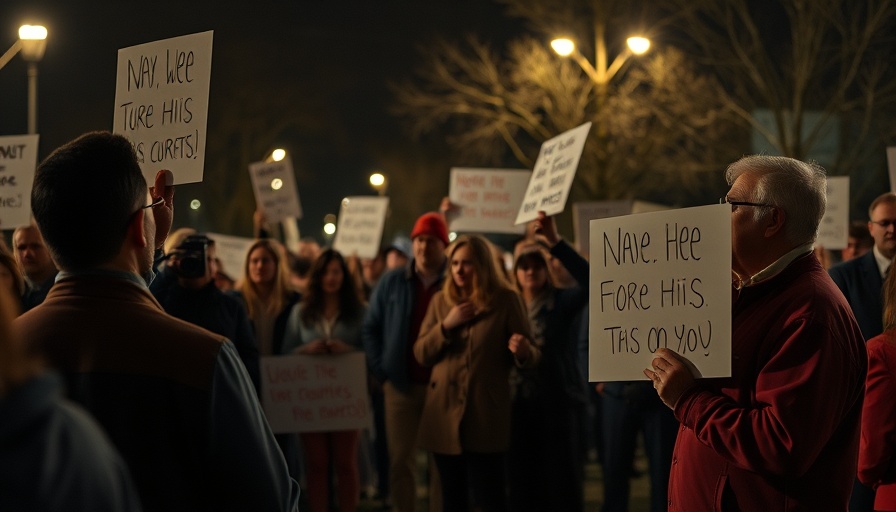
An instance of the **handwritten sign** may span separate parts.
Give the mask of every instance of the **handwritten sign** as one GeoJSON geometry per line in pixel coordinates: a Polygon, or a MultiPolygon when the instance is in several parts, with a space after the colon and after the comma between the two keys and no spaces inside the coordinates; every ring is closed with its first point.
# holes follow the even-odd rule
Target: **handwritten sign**
{"type": "Polygon", "coordinates": [[[613,217],[638,213],[667,210],[669,207],[655,203],[637,200],[614,200],[610,201],[578,202],[573,204],[573,224],[577,250],[587,259],[589,255],[590,245],[590,228],[589,221],[595,219],[613,217]]]}
{"type": "Polygon", "coordinates": [[[896,147],[891,146],[886,148],[887,159],[888,163],[888,174],[890,182],[890,191],[896,191],[896,147]]]}
{"type": "Polygon", "coordinates": [[[523,234],[526,228],[525,224],[515,225],[514,220],[521,204],[531,173],[527,170],[456,168],[452,168],[450,173],[449,194],[450,200],[461,207],[459,214],[448,219],[451,231],[482,233],[500,233],[523,234]]]}
{"type": "Polygon", "coordinates": [[[213,32],[209,31],[144,44],[119,50],[117,73],[113,132],[127,137],[133,145],[143,173],[148,183],[152,183],[158,170],[167,168],[173,172],[176,184],[202,181],[205,152],[213,32]]]}
{"type": "Polygon", "coordinates": [[[389,198],[385,197],[363,196],[356,196],[343,199],[337,225],[337,229],[332,247],[346,257],[356,255],[360,258],[374,259],[379,250],[386,215],[388,208],[389,198]]]}
{"type": "Polygon", "coordinates": [[[730,377],[731,336],[731,205],[712,205],[701,207],[648,213],[590,221],[591,263],[589,319],[589,380],[594,382],[645,380],[642,370],[649,366],[655,351],[662,347],[671,349],[689,359],[694,365],[695,374],[702,377],[730,377]]]}
{"type": "Polygon", "coordinates": [[[842,249],[846,247],[848,242],[850,200],[849,191],[849,177],[845,176],[827,177],[827,199],[825,213],[820,222],[816,245],[829,249],[842,249]]]}
{"type": "Polygon", "coordinates": [[[215,242],[216,254],[221,263],[221,269],[226,275],[235,280],[243,278],[245,262],[248,257],[248,249],[254,242],[255,239],[209,232],[205,234],[215,242]]]}
{"type": "Polygon", "coordinates": [[[368,401],[365,355],[362,351],[338,355],[296,355],[261,357],[262,386],[262,404],[268,421],[274,433],[335,431],[370,428],[371,416],[368,401]]]}
{"type": "Polygon", "coordinates": [[[0,229],[10,229],[29,224],[31,216],[31,194],[36,165],[39,135],[34,135],[0,136],[0,229]]]}
{"type": "Polygon", "coordinates": [[[544,211],[549,216],[563,211],[592,122],[587,123],[566,132],[543,143],[514,224],[521,224],[537,218],[537,211],[544,211]]]}
{"type": "Polygon", "coordinates": [[[277,222],[291,218],[302,218],[302,212],[291,159],[287,156],[278,162],[257,162],[249,165],[249,169],[257,205],[265,214],[268,221],[277,222]]]}

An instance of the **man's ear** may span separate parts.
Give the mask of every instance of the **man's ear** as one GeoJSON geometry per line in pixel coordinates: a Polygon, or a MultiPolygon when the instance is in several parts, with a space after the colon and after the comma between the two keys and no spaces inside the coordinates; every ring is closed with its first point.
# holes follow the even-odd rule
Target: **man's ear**
{"type": "Polygon", "coordinates": [[[771,213],[765,217],[765,238],[772,238],[783,233],[786,217],[786,212],[781,208],[775,206],[770,207],[771,213]]]}
{"type": "Polygon", "coordinates": [[[144,217],[146,210],[144,209],[140,209],[133,215],[128,226],[127,235],[127,240],[136,246],[142,248],[147,246],[149,242],[144,231],[144,217]]]}

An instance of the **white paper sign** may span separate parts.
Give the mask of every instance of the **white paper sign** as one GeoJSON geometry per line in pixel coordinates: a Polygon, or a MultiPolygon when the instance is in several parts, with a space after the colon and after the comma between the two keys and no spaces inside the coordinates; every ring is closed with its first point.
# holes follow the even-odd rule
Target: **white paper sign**
{"type": "Polygon", "coordinates": [[[205,234],[215,242],[216,254],[221,263],[221,270],[228,276],[237,282],[244,277],[245,262],[248,256],[248,250],[255,240],[251,238],[233,236],[209,232],[205,234]]]}
{"type": "Polygon", "coordinates": [[[159,169],[171,169],[176,184],[202,181],[205,153],[213,31],[208,31],[139,45],[119,50],[117,73],[113,132],[127,137],[133,144],[144,175],[151,185],[159,169]]]}
{"type": "Polygon", "coordinates": [[[0,229],[11,229],[30,224],[31,214],[31,193],[37,162],[37,156],[39,136],[35,135],[0,136],[0,229]]]}
{"type": "Polygon", "coordinates": [[[896,147],[891,146],[886,149],[888,165],[888,173],[890,181],[890,191],[896,191],[896,147]]]}
{"type": "Polygon", "coordinates": [[[274,433],[336,431],[369,428],[372,423],[368,400],[365,356],[362,351],[336,355],[298,355],[261,357],[262,405],[269,423],[274,433]]]}
{"type": "Polygon", "coordinates": [[[577,250],[587,259],[589,258],[590,244],[590,229],[589,220],[612,217],[637,213],[668,210],[669,207],[655,203],[637,200],[613,200],[611,201],[577,202],[573,204],[573,224],[577,250]]]}
{"type": "Polygon", "coordinates": [[[249,169],[257,205],[265,214],[268,221],[277,222],[290,218],[302,218],[302,212],[291,159],[287,156],[278,162],[257,162],[249,165],[249,169]]]}
{"type": "Polygon", "coordinates": [[[843,176],[827,177],[827,200],[825,213],[820,222],[818,236],[816,240],[816,245],[829,249],[844,249],[848,243],[850,199],[849,192],[849,176],[843,176]]]}
{"type": "Polygon", "coordinates": [[[516,219],[515,224],[524,223],[537,218],[537,211],[544,211],[549,216],[563,211],[592,122],[588,122],[580,126],[555,137],[543,143],[516,219]]]}
{"type": "Polygon", "coordinates": [[[514,221],[525,192],[531,173],[527,170],[464,168],[451,168],[449,191],[450,200],[461,207],[459,214],[449,217],[449,229],[458,232],[523,234],[526,228],[525,224],[516,225],[514,221]]]}
{"type": "Polygon", "coordinates": [[[723,377],[731,375],[731,206],[723,204],[594,220],[590,221],[591,261],[589,320],[589,382],[647,380],[641,371],[650,365],[654,352],[661,347],[669,348],[689,359],[700,377],[723,377]]]}
{"type": "Polygon", "coordinates": [[[355,196],[343,199],[337,225],[337,229],[333,243],[333,248],[347,258],[355,254],[360,258],[374,259],[379,251],[383,229],[389,201],[389,197],[367,196],[355,196]]]}

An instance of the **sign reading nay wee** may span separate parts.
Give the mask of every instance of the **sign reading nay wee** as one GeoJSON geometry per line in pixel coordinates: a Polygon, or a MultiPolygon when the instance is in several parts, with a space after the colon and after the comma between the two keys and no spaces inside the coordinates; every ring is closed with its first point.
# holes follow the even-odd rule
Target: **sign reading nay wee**
{"type": "Polygon", "coordinates": [[[731,205],[723,204],[594,220],[590,221],[591,265],[589,318],[589,382],[645,380],[642,370],[649,366],[658,348],[669,348],[693,362],[692,371],[699,377],[731,376],[731,205]]]}
{"type": "Polygon", "coordinates": [[[157,170],[168,169],[173,172],[175,183],[202,182],[205,151],[213,32],[209,31],[139,45],[119,50],[117,73],[113,132],[127,137],[133,145],[143,173],[149,183],[153,183],[157,170]]]}
{"type": "Polygon", "coordinates": [[[548,215],[563,212],[581,155],[592,123],[588,122],[578,127],[543,142],[534,169],[514,224],[524,223],[537,218],[538,211],[544,211],[548,215]]]}

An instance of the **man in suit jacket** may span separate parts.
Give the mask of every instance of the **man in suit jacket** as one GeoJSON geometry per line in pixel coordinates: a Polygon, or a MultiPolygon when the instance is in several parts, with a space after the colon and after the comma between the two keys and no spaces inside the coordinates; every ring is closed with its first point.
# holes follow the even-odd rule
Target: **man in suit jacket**
{"type": "Polygon", "coordinates": [[[166,314],[148,290],[146,282],[152,278],[153,252],[162,246],[172,222],[173,189],[170,172],[160,170],[150,193],[129,140],[107,132],[88,133],[54,151],[37,169],[32,190],[32,213],[61,272],[43,304],[19,317],[13,325],[19,335],[62,375],[69,398],[81,404],[98,420],[129,467],[144,510],[298,510],[298,484],[288,476],[286,464],[256,398],[255,391],[231,341],[166,314]]]}
{"type": "MultiPolygon", "coordinates": [[[[845,296],[850,305],[866,341],[882,333],[883,300],[881,294],[884,278],[896,251],[896,194],[889,192],[877,197],[870,205],[868,228],[874,240],[873,250],[860,257],[842,263],[831,268],[829,274],[845,296]]],[[[856,481],[850,503],[849,511],[860,512],[873,510],[874,490],[856,481]]]]}

